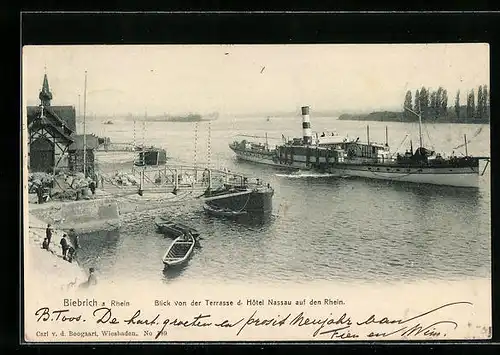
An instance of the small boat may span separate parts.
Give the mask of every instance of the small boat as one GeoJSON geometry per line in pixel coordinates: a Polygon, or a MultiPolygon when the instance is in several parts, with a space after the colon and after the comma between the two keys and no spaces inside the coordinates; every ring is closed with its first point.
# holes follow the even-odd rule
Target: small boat
{"type": "Polygon", "coordinates": [[[175,222],[168,219],[164,217],[158,216],[155,219],[155,224],[160,232],[171,236],[176,238],[184,236],[185,233],[189,233],[196,238],[201,234],[197,230],[181,223],[175,222]]]}
{"type": "Polygon", "coordinates": [[[239,216],[247,214],[247,211],[235,211],[225,208],[220,208],[215,206],[205,205],[203,207],[205,212],[208,214],[218,216],[232,217],[239,216]]]}
{"type": "Polygon", "coordinates": [[[167,250],[162,260],[165,266],[175,266],[180,265],[186,262],[189,258],[193,252],[196,242],[195,238],[191,233],[187,232],[186,234],[182,236],[175,239],[167,250]]]}

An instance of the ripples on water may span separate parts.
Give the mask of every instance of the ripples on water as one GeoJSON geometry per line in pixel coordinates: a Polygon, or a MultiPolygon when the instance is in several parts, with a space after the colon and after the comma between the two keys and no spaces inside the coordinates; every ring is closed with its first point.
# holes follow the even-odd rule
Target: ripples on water
{"type": "MultiPolygon", "coordinates": [[[[212,128],[211,146],[213,153],[212,159],[234,170],[255,175],[271,183],[275,189],[273,216],[264,221],[241,221],[237,223],[204,215],[201,205],[167,206],[160,210],[125,215],[120,231],[82,235],[80,259],[84,266],[96,266],[102,278],[112,281],[123,278],[154,280],[165,283],[178,282],[189,279],[229,281],[233,280],[254,283],[326,281],[373,280],[385,281],[439,279],[447,280],[490,276],[490,209],[489,174],[484,177],[478,190],[330,176],[298,176],[271,168],[236,161],[227,146],[235,132],[216,121],[212,128]],[[154,219],[157,214],[165,215],[199,229],[203,237],[201,250],[197,250],[188,264],[177,271],[163,270],[161,259],[172,239],[155,232],[154,219]]],[[[151,129],[151,144],[164,145],[175,159],[190,162],[193,147],[191,124],[168,123],[162,132],[161,123],[156,122],[157,129],[151,129]]],[[[469,152],[478,155],[488,155],[489,145],[470,143],[469,152]]],[[[251,121],[242,121],[239,133],[257,134],[262,131],[252,131],[251,121]]],[[[119,123],[113,136],[109,131],[108,136],[124,142],[124,130],[119,123]]],[[[279,136],[283,122],[267,128],[279,136]]],[[[401,135],[411,127],[395,125],[401,135]]],[[[401,138],[398,134],[390,144],[397,148],[401,138]]],[[[443,125],[443,134],[449,135],[448,126],[443,125]]],[[[379,124],[378,132],[385,128],[379,124]]],[[[471,132],[478,129],[471,125],[471,132]]]]}

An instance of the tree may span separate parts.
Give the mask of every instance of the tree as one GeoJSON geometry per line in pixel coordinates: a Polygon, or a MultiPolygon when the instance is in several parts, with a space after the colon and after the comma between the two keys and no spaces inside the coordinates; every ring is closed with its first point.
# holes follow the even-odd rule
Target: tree
{"type": "Polygon", "coordinates": [[[445,89],[443,89],[441,96],[441,105],[442,113],[445,114],[447,113],[448,103],[448,97],[447,90],[445,89]]]}
{"type": "Polygon", "coordinates": [[[414,111],[417,111],[415,112],[420,113],[420,94],[418,89],[417,89],[415,94],[414,103],[414,111]]]}
{"type": "Polygon", "coordinates": [[[408,90],[405,96],[404,105],[405,108],[408,108],[412,110],[413,108],[412,98],[412,94],[410,90],[408,90]]]}
{"type": "Polygon", "coordinates": [[[478,119],[482,118],[483,114],[484,103],[482,86],[481,84],[478,89],[477,96],[477,105],[475,115],[476,113],[476,118],[478,119]]]}
{"type": "Polygon", "coordinates": [[[483,95],[482,93],[483,101],[483,118],[489,118],[489,97],[487,85],[484,85],[483,88],[483,95]]]}
{"type": "Polygon", "coordinates": [[[458,90],[455,99],[455,113],[457,118],[461,117],[460,116],[460,90],[458,90]]]}
{"type": "Polygon", "coordinates": [[[470,117],[471,109],[471,98],[470,91],[467,95],[467,98],[466,113],[468,119],[470,117]]]}
{"type": "Polygon", "coordinates": [[[425,111],[429,106],[429,91],[424,87],[422,87],[420,91],[420,103],[422,111],[425,111]]]}
{"type": "Polygon", "coordinates": [[[467,118],[470,119],[474,117],[475,111],[475,105],[474,101],[475,101],[474,91],[473,89],[469,92],[467,102],[467,118]]]}
{"type": "Polygon", "coordinates": [[[437,94],[434,90],[430,95],[430,107],[432,111],[433,115],[437,115],[438,113],[437,109],[438,105],[437,104],[437,94]]]}
{"type": "Polygon", "coordinates": [[[436,107],[439,112],[442,113],[441,111],[443,99],[443,95],[445,90],[440,86],[437,91],[436,94],[436,107]]]}

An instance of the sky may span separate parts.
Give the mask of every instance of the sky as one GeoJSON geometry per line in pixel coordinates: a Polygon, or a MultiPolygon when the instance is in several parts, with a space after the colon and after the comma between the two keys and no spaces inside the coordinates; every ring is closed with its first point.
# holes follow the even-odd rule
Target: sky
{"type": "Polygon", "coordinates": [[[214,112],[239,114],[269,112],[293,112],[305,104],[317,111],[365,112],[386,109],[401,109],[406,91],[425,87],[437,90],[440,85],[447,89],[449,106],[453,105],[456,91],[461,90],[461,102],[465,105],[466,97],[464,93],[483,84],[489,84],[489,44],[414,44],[322,45],[130,45],[96,46],[24,46],[23,51],[23,98],[27,105],[39,105],[38,95],[46,71],[53,96],[52,105],[73,105],[83,111],[86,70],[87,76],[86,112],[99,115],[144,114],[152,115],[214,112]]]}

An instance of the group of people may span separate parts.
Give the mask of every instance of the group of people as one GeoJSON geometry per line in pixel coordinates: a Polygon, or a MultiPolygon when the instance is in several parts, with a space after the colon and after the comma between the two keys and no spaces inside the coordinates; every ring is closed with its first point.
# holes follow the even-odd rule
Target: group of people
{"type": "MultiPolygon", "coordinates": [[[[74,259],[76,255],[76,251],[80,248],[78,235],[75,233],[74,229],[70,229],[70,234],[73,238],[73,246],[68,241],[68,234],[63,234],[60,243],[62,249],[62,253],[63,259],[71,263],[74,259]]],[[[89,268],[89,273],[88,280],[80,285],[79,287],[87,288],[88,287],[97,284],[97,280],[95,274],[95,268],[89,268]]],[[[46,236],[42,244],[42,248],[48,250],[50,245],[53,233],[53,229],[51,225],[52,224],[48,224],[46,230],[46,236]]]]}
{"type": "MultiPolygon", "coordinates": [[[[72,262],[76,256],[76,251],[80,248],[79,241],[79,236],[75,233],[74,229],[70,229],[70,233],[72,238],[72,244],[70,244],[67,238],[69,238],[67,234],[63,234],[62,239],[61,237],[60,244],[62,249],[62,253],[63,259],[69,262],[72,262]]],[[[48,224],[46,230],[46,236],[42,244],[42,248],[48,250],[51,242],[53,231],[51,224],[48,224]]]]}
{"type": "MultiPolygon", "coordinates": [[[[97,184],[96,180],[92,180],[88,183],[88,187],[90,190],[92,195],[95,195],[96,187],[97,189],[97,184]]],[[[82,196],[83,190],[81,189],[77,189],[76,192],[76,199],[77,201],[81,199],[81,194],[82,196]]]]}

